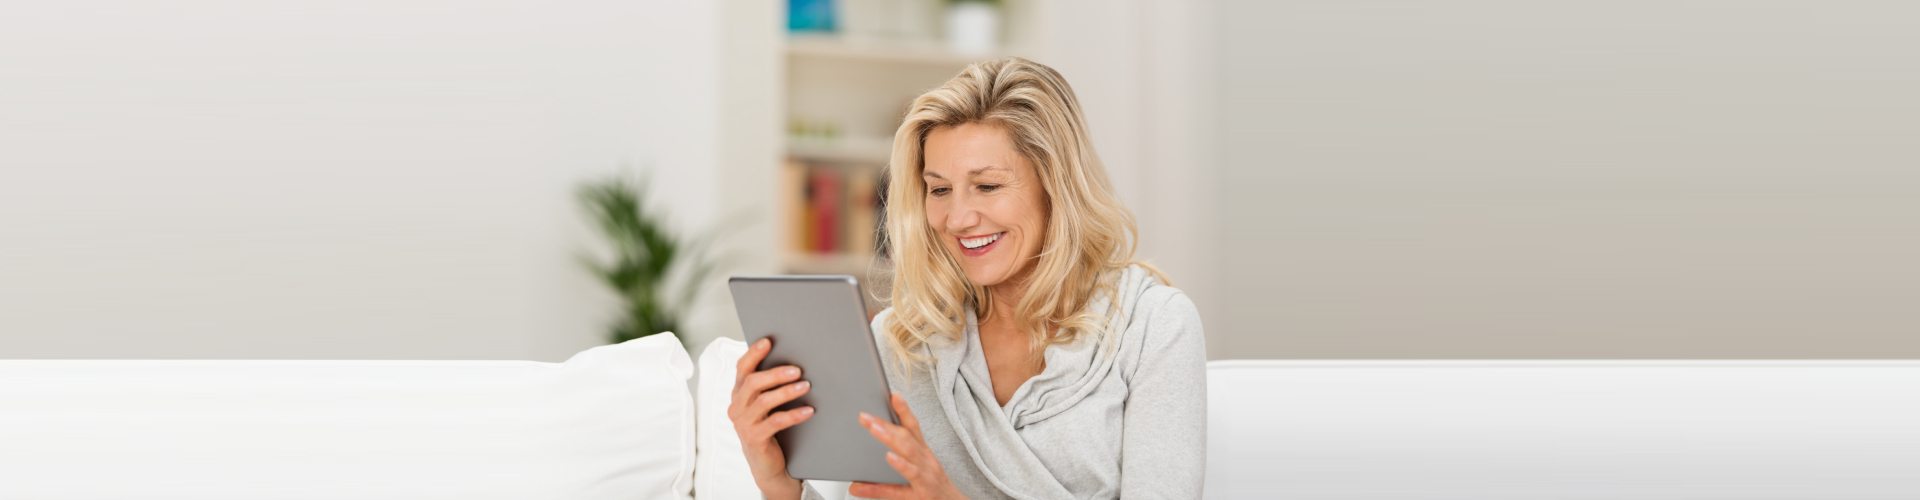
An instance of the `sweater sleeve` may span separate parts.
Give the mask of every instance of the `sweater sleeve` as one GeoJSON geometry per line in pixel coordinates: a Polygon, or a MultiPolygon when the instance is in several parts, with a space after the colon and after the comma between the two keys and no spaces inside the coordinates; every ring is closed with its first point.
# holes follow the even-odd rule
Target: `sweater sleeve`
{"type": "Polygon", "coordinates": [[[1206,359],[1204,335],[1197,310],[1184,293],[1175,292],[1162,303],[1149,318],[1138,360],[1128,384],[1129,392],[1123,414],[1121,481],[1121,498],[1201,498],[1206,454],[1206,359]]]}

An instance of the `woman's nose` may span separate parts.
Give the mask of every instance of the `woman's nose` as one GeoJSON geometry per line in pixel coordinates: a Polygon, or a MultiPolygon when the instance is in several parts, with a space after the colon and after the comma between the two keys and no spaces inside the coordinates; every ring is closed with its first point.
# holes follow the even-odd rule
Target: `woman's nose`
{"type": "Polygon", "coordinates": [[[964,230],[977,226],[981,220],[981,215],[972,202],[963,195],[955,197],[948,213],[946,230],[955,234],[965,234],[964,230]]]}

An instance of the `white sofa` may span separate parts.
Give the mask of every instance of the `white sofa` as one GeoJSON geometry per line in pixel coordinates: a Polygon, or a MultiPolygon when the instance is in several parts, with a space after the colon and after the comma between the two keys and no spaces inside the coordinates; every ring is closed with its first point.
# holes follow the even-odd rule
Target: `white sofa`
{"type": "MultiPolygon", "coordinates": [[[[695,366],[669,334],[586,351],[564,363],[497,361],[0,361],[0,499],[194,498],[757,499],[723,412],[732,364],[744,347],[726,339],[709,347],[699,362],[699,388],[688,393],[695,366]]],[[[1920,498],[1920,362],[1217,361],[1210,364],[1207,498],[1400,499],[1869,499],[1920,498]]]]}
{"type": "Polygon", "coordinates": [[[686,385],[694,366],[672,335],[657,335],[618,345],[590,349],[563,363],[505,361],[0,361],[0,499],[47,500],[70,499],[685,499],[692,488],[695,407],[686,385]]]}
{"type": "Polygon", "coordinates": [[[1863,499],[1920,499],[1920,362],[1732,361],[1217,361],[1209,364],[1209,446],[1206,497],[1223,499],[1863,499]]]}

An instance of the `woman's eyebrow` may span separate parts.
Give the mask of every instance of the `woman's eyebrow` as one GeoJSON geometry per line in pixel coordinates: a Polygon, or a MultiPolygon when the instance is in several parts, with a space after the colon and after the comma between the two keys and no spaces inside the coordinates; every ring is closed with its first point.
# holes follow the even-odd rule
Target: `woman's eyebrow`
{"type": "MultiPolygon", "coordinates": [[[[967,171],[966,175],[967,177],[976,176],[987,170],[1004,170],[1003,167],[996,165],[988,165],[967,171]]],[[[930,177],[945,180],[945,178],[937,173],[930,171],[923,171],[923,177],[930,177]]]]}

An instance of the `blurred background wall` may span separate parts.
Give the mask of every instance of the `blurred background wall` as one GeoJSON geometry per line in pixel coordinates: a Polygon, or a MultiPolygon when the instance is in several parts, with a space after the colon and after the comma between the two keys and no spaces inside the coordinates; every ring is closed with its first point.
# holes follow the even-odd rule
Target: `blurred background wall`
{"type": "MultiPolygon", "coordinates": [[[[941,1],[843,0],[833,31],[791,34],[786,0],[401,4],[371,2],[7,1],[0,16],[0,358],[557,358],[603,341],[616,302],[573,262],[594,241],[571,197],[577,183],[625,169],[652,178],[657,202],[686,231],[722,231],[726,273],[868,272],[881,264],[859,250],[796,243],[793,175],[854,179],[871,172],[901,105],[972,59],[1017,54],[1057,67],[1077,89],[1116,187],[1142,220],[1141,257],[1163,266],[1202,308],[1213,358],[1851,358],[1920,357],[1920,94],[1920,8],[1885,2],[1350,2],[1005,0],[996,46],[977,52],[942,44],[941,1]]],[[[683,332],[696,341],[738,334],[722,285],[711,287],[683,332]]]]}
{"type": "Polygon", "coordinates": [[[722,55],[721,3],[704,1],[408,3],[361,1],[248,2],[209,0],[6,2],[0,21],[0,271],[0,357],[312,358],[560,358],[602,341],[616,303],[573,260],[593,240],[571,199],[575,183],[625,168],[650,174],[677,223],[706,226],[722,212],[722,55]]]}
{"type": "Polygon", "coordinates": [[[1220,3],[1220,254],[1222,269],[1212,322],[1233,330],[1213,345],[1215,357],[1791,358],[1920,356],[1920,148],[1920,30],[1920,5],[1895,2],[1609,2],[1466,0],[1442,2],[1228,1],[1220,3]]]}

